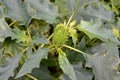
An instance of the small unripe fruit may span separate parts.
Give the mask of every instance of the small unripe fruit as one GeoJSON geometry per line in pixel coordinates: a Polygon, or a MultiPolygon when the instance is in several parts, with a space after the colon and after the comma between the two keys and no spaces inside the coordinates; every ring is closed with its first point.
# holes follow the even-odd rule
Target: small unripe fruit
{"type": "Polygon", "coordinates": [[[64,44],[65,44],[66,40],[67,42],[68,36],[68,32],[67,27],[63,24],[58,24],[54,30],[53,39],[52,40],[54,44],[60,46],[64,44]]]}

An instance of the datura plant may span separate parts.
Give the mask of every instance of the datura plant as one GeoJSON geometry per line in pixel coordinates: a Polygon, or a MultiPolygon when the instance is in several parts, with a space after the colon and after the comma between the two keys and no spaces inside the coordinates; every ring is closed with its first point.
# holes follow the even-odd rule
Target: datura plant
{"type": "Polygon", "coordinates": [[[120,80],[120,23],[120,0],[0,0],[0,80],[120,80]]]}

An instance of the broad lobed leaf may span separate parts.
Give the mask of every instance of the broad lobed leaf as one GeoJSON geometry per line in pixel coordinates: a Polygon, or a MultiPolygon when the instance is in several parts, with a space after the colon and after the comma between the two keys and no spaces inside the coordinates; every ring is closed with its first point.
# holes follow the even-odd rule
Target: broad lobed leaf
{"type": "Polygon", "coordinates": [[[77,31],[75,29],[71,28],[69,30],[70,35],[72,38],[74,44],[75,46],[78,38],[77,33],[77,31]]]}
{"type": "Polygon", "coordinates": [[[33,36],[32,39],[32,43],[34,43],[38,45],[39,44],[49,44],[50,43],[45,37],[40,35],[41,34],[37,34],[33,36]]]}
{"type": "Polygon", "coordinates": [[[66,53],[64,52],[60,49],[58,49],[59,57],[58,58],[60,66],[64,73],[68,76],[70,76],[68,77],[72,80],[76,80],[75,73],[73,67],[69,62],[66,56],[66,53]]]}
{"type": "Polygon", "coordinates": [[[2,5],[1,6],[0,12],[1,10],[1,16],[6,16],[4,17],[10,18],[19,22],[20,25],[28,25],[30,22],[32,18],[40,19],[44,20],[49,23],[55,23],[56,21],[56,19],[58,15],[57,8],[56,6],[51,4],[49,0],[44,0],[46,1],[40,0],[24,0],[26,1],[18,0],[2,0],[0,1],[2,5]],[[6,11],[2,11],[5,9],[6,9],[6,11]]]}
{"type": "Polygon", "coordinates": [[[87,63],[87,67],[92,67],[93,69],[93,73],[94,73],[97,80],[118,80],[120,79],[120,75],[118,73],[118,67],[120,59],[119,58],[119,53],[117,47],[117,46],[112,44],[112,45],[104,43],[104,44],[99,45],[92,48],[92,52],[95,54],[91,55],[93,56],[87,55],[86,59],[87,63]]]}
{"type": "Polygon", "coordinates": [[[97,38],[105,42],[113,42],[115,44],[120,45],[120,41],[113,35],[112,30],[105,28],[101,21],[99,20],[100,21],[96,20],[98,21],[81,21],[80,25],[76,27],[78,28],[78,29],[87,35],[88,35],[88,36],[90,39],[97,38]]]}
{"type": "Polygon", "coordinates": [[[6,54],[10,54],[8,55],[14,56],[16,54],[20,54],[24,48],[24,47],[20,45],[20,44],[15,42],[15,40],[11,40],[10,38],[6,38],[4,42],[5,42],[4,47],[4,53],[6,54]]]}
{"type": "Polygon", "coordinates": [[[78,12],[77,17],[80,17],[84,19],[82,20],[86,19],[85,20],[97,19],[96,18],[103,20],[109,21],[113,21],[113,13],[111,11],[107,11],[101,4],[100,1],[99,3],[91,4],[86,7],[82,7],[78,9],[78,12]]]}
{"type": "Polygon", "coordinates": [[[118,68],[118,64],[120,67],[120,63],[118,47],[117,45],[120,45],[120,41],[116,38],[120,37],[119,31],[120,27],[119,11],[120,5],[119,7],[120,0],[106,0],[104,5],[100,1],[102,0],[78,0],[79,2],[78,10],[76,16],[74,17],[75,21],[69,23],[69,27],[64,30],[62,26],[57,30],[56,43],[60,42],[64,44],[69,44],[75,48],[79,49],[82,51],[88,50],[88,54],[82,55],[84,54],[78,54],[78,52],[67,49],[62,47],[62,49],[55,45],[50,44],[54,43],[53,38],[48,41],[43,35],[47,37],[51,35],[58,21],[62,22],[67,19],[74,10],[76,5],[76,0],[0,0],[0,61],[0,80],[13,80],[14,77],[23,79],[28,80],[29,78],[23,75],[31,72],[31,76],[35,77],[39,80],[58,80],[62,74],[61,80],[120,80],[120,76],[118,68]],[[17,76],[13,74],[16,69],[20,59],[21,61],[20,63],[24,62],[24,56],[28,56],[24,64],[18,67],[22,66],[20,70],[17,75],[17,76]],[[87,44],[93,39],[97,39],[95,43],[94,42],[87,44]],[[40,44],[45,44],[44,48],[39,48],[40,44]],[[18,21],[9,26],[9,25],[13,20],[18,21]],[[6,63],[2,64],[2,59],[6,59],[6,63]],[[49,55],[48,52],[49,50],[48,47],[52,48],[49,55]],[[73,27],[81,21],[80,25],[73,27]],[[109,28],[112,23],[113,29],[109,28]],[[98,44],[102,41],[107,43],[98,44]],[[22,53],[22,57],[17,54],[22,53]],[[110,11],[106,10],[108,6],[110,11]],[[92,43],[92,48],[88,49],[91,45],[92,43]],[[33,50],[33,47],[35,47],[37,50],[33,50]],[[46,60],[41,63],[42,59],[46,60]],[[28,29],[30,32],[26,33],[28,29]],[[56,61],[60,61],[57,64],[56,61]],[[91,39],[89,41],[88,37],[91,39]],[[27,41],[29,43],[26,45],[27,41]],[[27,48],[24,50],[25,46],[27,48]],[[97,40],[100,39],[101,41],[97,40]],[[96,46],[94,45],[99,44],[96,46]],[[85,62],[86,59],[86,64],[85,62]]]}
{"type": "MultiPolygon", "coordinates": [[[[85,80],[92,80],[93,76],[94,75],[90,72],[82,68],[82,64],[81,63],[73,65],[75,73],[76,79],[77,80],[82,80],[80,79],[85,80]]],[[[63,80],[71,80],[67,75],[63,74],[61,78],[63,80]]]]}
{"type": "Polygon", "coordinates": [[[25,1],[27,5],[27,10],[29,15],[33,18],[45,20],[46,22],[51,23],[56,22],[56,17],[58,16],[57,9],[57,8],[50,3],[49,0],[25,0],[25,1]]]}
{"type": "Polygon", "coordinates": [[[44,66],[46,65],[41,64],[39,68],[34,68],[32,71],[32,75],[34,76],[39,80],[55,80],[55,78],[54,77],[50,75],[50,71],[49,71],[48,67],[44,66]]]}
{"type": "Polygon", "coordinates": [[[13,29],[14,37],[17,41],[17,42],[21,42],[26,43],[24,42],[29,42],[29,38],[26,34],[26,32],[19,29],[19,28],[16,27],[13,29]]]}
{"type": "Polygon", "coordinates": [[[24,25],[22,24],[28,24],[30,21],[30,16],[28,15],[26,7],[24,3],[22,2],[20,1],[22,0],[1,0],[1,4],[4,6],[5,6],[6,11],[4,13],[5,16],[12,19],[17,20],[20,24],[24,25]]]}
{"type": "Polygon", "coordinates": [[[20,55],[16,55],[16,56],[9,58],[7,58],[5,64],[0,64],[0,80],[8,80],[9,77],[14,76],[14,72],[15,68],[19,65],[18,64],[20,57],[20,55]]]}
{"type": "Polygon", "coordinates": [[[41,49],[43,48],[39,48],[37,51],[28,55],[28,58],[23,65],[16,77],[17,78],[18,78],[28,73],[32,73],[31,72],[33,68],[38,68],[40,63],[43,58],[47,58],[47,54],[48,56],[47,52],[50,50],[46,48],[41,49]]]}
{"type": "Polygon", "coordinates": [[[8,37],[10,37],[14,38],[14,34],[11,29],[11,27],[10,29],[6,21],[5,20],[4,16],[3,18],[0,18],[0,40],[2,43],[4,39],[8,37]]]}

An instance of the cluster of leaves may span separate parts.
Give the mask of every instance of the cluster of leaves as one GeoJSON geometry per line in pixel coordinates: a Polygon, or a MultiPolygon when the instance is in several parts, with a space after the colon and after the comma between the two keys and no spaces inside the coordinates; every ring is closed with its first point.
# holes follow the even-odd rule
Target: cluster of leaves
{"type": "Polygon", "coordinates": [[[119,57],[120,41],[120,33],[119,35],[120,27],[120,17],[119,19],[120,11],[120,1],[118,0],[78,0],[0,0],[0,80],[58,80],[120,80],[120,61],[119,57]]]}

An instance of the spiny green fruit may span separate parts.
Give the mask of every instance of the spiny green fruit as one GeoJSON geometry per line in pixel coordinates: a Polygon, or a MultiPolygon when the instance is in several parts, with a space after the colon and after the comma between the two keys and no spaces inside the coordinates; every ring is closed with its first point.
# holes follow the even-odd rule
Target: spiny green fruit
{"type": "Polygon", "coordinates": [[[55,45],[60,45],[58,46],[65,44],[66,40],[67,42],[68,36],[68,32],[67,27],[63,24],[58,24],[54,30],[53,37],[53,39],[52,40],[55,45]]]}

